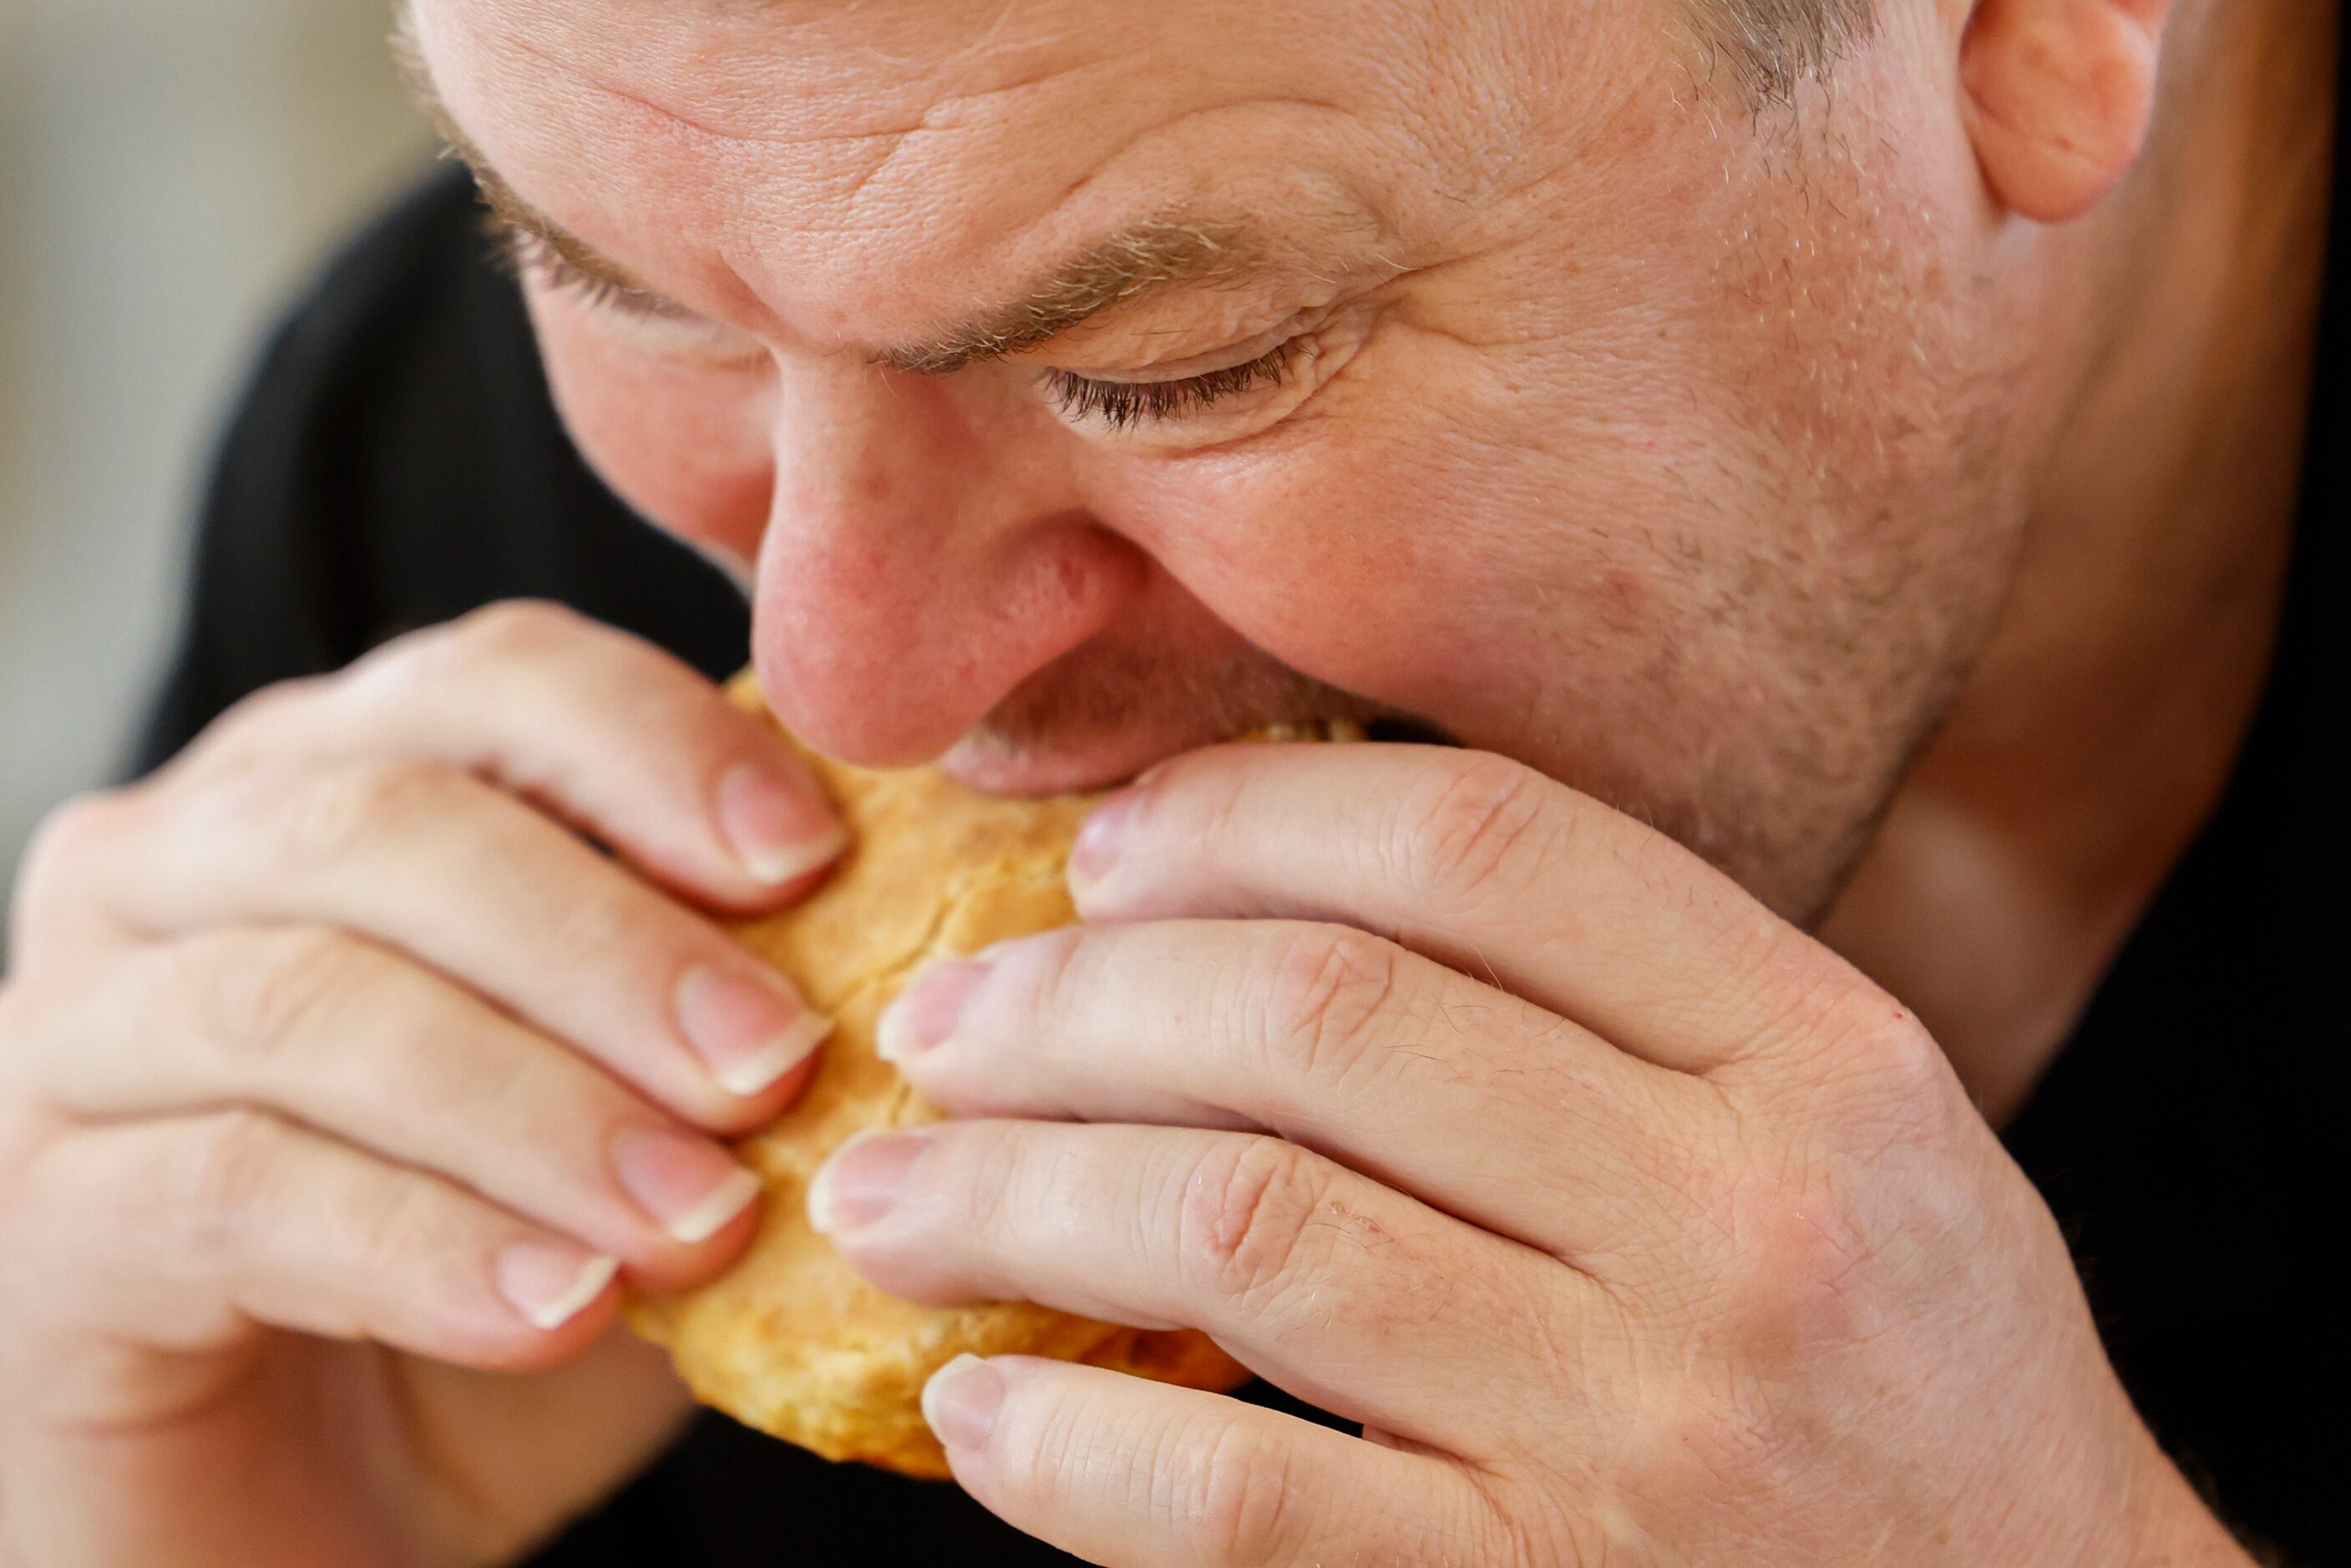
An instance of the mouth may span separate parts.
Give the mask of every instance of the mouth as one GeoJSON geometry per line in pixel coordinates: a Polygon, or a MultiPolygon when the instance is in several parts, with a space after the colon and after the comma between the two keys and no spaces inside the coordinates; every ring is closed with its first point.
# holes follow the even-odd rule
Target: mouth
{"type": "Polygon", "coordinates": [[[1272,716],[1242,725],[1141,724],[1117,731],[1029,742],[1017,742],[986,725],[966,735],[940,758],[937,766],[967,787],[989,794],[1021,798],[1113,789],[1172,756],[1237,739],[1240,734],[1282,723],[1307,723],[1327,719],[1360,723],[1369,740],[1386,743],[1458,746],[1462,743],[1439,726],[1420,718],[1372,710],[1371,704],[1352,701],[1338,705],[1359,711],[1272,716]]]}

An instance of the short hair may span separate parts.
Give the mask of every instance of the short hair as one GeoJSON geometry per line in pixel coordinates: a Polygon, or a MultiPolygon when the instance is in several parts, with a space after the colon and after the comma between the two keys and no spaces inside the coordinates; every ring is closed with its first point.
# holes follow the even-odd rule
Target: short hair
{"type": "Polygon", "coordinates": [[[1790,99],[1802,82],[1823,78],[1838,57],[1867,38],[1876,22],[1872,0],[1688,0],[1701,43],[1731,72],[1741,97],[1755,107],[1790,99]]]}

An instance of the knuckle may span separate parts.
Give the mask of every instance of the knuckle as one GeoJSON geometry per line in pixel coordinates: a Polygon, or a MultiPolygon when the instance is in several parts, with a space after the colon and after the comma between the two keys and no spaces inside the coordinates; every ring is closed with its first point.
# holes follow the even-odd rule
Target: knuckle
{"type": "MultiPolygon", "coordinates": [[[[31,1182],[31,1174],[40,1157],[64,1135],[68,1126],[57,1114],[12,1094],[0,1100],[0,1228],[16,1212],[31,1182]]],[[[10,1248],[0,1244],[0,1257],[5,1257],[10,1248]]]]}
{"type": "Polygon", "coordinates": [[[1002,1445],[997,1457],[998,1481],[1025,1511],[1042,1518],[1066,1511],[1081,1495],[1106,1448],[1122,1435],[1100,1404],[1056,1378],[1041,1382],[1023,1380],[1013,1387],[1011,1412],[1022,1417],[1018,1439],[1002,1445]]]}
{"type": "Polygon", "coordinates": [[[574,888],[555,917],[546,937],[549,951],[596,955],[600,961],[636,971],[646,954],[671,950],[692,951],[696,944],[683,932],[674,931],[653,910],[650,895],[620,877],[597,877],[593,886],[574,888]]]}
{"type": "Polygon", "coordinates": [[[343,677],[322,675],[284,680],[255,690],[234,701],[155,776],[158,780],[202,777],[266,766],[269,756],[299,741],[303,728],[312,722],[319,693],[331,690],[343,677]]]}
{"type": "MultiPolygon", "coordinates": [[[[1830,1073],[1853,1018],[1846,1001],[1857,983],[1868,989],[1844,961],[1807,935],[1780,921],[1742,917],[1707,928],[1700,937],[1711,957],[1718,981],[1691,1002],[1679,1021],[1704,1033],[1734,1033],[1740,1048],[1719,1076],[1750,1092],[1796,1094],[1797,1082],[1808,1085],[1802,1094],[1817,1094],[1818,1080],[1830,1073]],[[1791,1074],[1792,1065],[1809,1071],[1791,1074]]],[[[1800,1100],[1789,1108],[1802,1120],[1818,1110],[1800,1100]]]]}
{"type": "Polygon", "coordinates": [[[91,857],[123,831],[132,807],[133,791],[119,790],[87,794],[67,801],[50,811],[35,830],[25,855],[27,867],[37,867],[48,861],[73,863],[91,857]]]}
{"type": "Polygon", "coordinates": [[[37,922],[46,912],[64,903],[87,869],[127,832],[139,798],[135,789],[89,794],[68,801],[50,811],[34,831],[24,853],[16,897],[16,917],[20,922],[37,922]]]}
{"type": "Polygon", "coordinates": [[[359,1211],[350,1217],[358,1265],[369,1279],[399,1279],[413,1272],[421,1262],[444,1252],[457,1238],[453,1235],[452,1217],[438,1188],[428,1179],[402,1176],[364,1186],[353,1200],[359,1211]]]}
{"type": "Polygon", "coordinates": [[[1823,950],[1802,961],[1811,972],[1799,983],[1774,1032],[1790,1041],[1789,1049],[1803,1071],[1775,1074],[1774,1105],[1791,1123],[1832,1147],[1861,1159],[1951,1134],[1967,1098],[1939,1045],[1913,1012],[1846,968],[1842,960],[1823,950]]]}
{"type": "Polygon", "coordinates": [[[1830,1033],[1847,1046],[1843,1054],[1855,1083],[1870,1098],[1894,1107],[1922,1107],[1940,1104],[1956,1084],[1948,1059],[1916,1013],[1866,984],[1852,987],[1834,1010],[1830,1033]]]}
{"type": "Polygon", "coordinates": [[[945,1197],[968,1235],[1014,1234],[1036,1216],[1031,1210],[1037,1198],[1024,1144],[1002,1123],[956,1123],[933,1134],[925,1156],[915,1162],[909,1182],[927,1196],[945,1197]]]}
{"type": "Polygon", "coordinates": [[[1626,1490],[1635,1495],[1663,1500],[1748,1493],[1784,1471],[1792,1456],[1774,1454],[1782,1445],[1772,1396],[1760,1380],[1719,1365],[1703,1364],[1674,1376],[1659,1378],[1641,1394],[1635,1416],[1628,1421],[1622,1463],[1626,1490]]]}
{"type": "Polygon", "coordinates": [[[378,757],[347,763],[308,775],[296,789],[281,817],[284,834],[293,852],[305,860],[331,862],[349,856],[381,838],[412,829],[421,824],[448,818],[463,784],[460,775],[444,764],[417,758],[378,757]]]}
{"type": "Polygon", "coordinates": [[[247,745],[277,735],[313,705],[319,694],[331,687],[332,677],[312,676],[279,681],[247,693],[230,705],[206,730],[196,748],[206,754],[243,753],[247,745]]]}
{"type": "Polygon", "coordinates": [[[1200,844],[1246,842],[1248,836],[1244,820],[1244,772],[1228,765],[1211,753],[1193,753],[1178,756],[1154,768],[1136,792],[1146,822],[1166,805],[1176,808],[1168,815],[1178,819],[1168,824],[1200,844]]]}
{"type": "MultiPolygon", "coordinates": [[[[1024,939],[998,960],[1016,982],[999,989],[990,986],[988,1000],[993,1007],[1009,1002],[1014,1009],[1031,1017],[1072,1017],[1084,1015],[1085,993],[1092,978],[1093,946],[1088,928],[1073,925],[1024,939]]],[[[998,1022],[1017,1026],[1017,1021],[1008,1017],[998,1022]]]]}
{"type": "Polygon", "coordinates": [[[1833,1184],[1815,1172],[1792,1169],[1771,1176],[1750,1170],[1731,1195],[1729,1233],[1739,1238],[1719,1304],[1728,1320],[1728,1341],[1738,1345],[1747,1365],[1785,1366],[1822,1345],[1845,1344],[1876,1332],[1869,1282],[1876,1248],[1858,1218],[1833,1184]]]}
{"type": "Polygon", "coordinates": [[[192,1017],[197,1038],[227,1055],[267,1061],[332,1037],[338,1010],[350,1005],[370,975],[359,943],[328,928],[293,927],[277,929],[233,932],[186,942],[172,950],[171,1023],[192,1017]]]}
{"type": "MultiPolygon", "coordinates": [[[[567,1070],[566,1059],[545,1052],[544,1039],[521,1031],[497,1038],[473,1033],[467,1021],[440,1013],[434,1027],[463,1034],[459,1049],[418,1049],[401,1037],[374,1043],[368,1069],[399,1082],[401,1093],[423,1118],[452,1126],[532,1128],[538,1150],[556,1149],[588,1128],[602,1128],[605,1140],[628,1123],[633,1106],[628,1094],[601,1074],[579,1075],[567,1070]]],[[[508,1027],[494,1015],[485,1021],[492,1030],[508,1027]]]]}
{"type": "Polygon", "coordinates": [[[47,988],[20,973],[0,980],[0,1092],[17,1088],[18,1071],[32,1054],[33,1043],[43,1036],[55,1000],[45,992],[47,988]]]}
{"type": "Polygon", "coordinates": [[[1201,1275],[1200,1284],[1215,1295],[1244,1309],[1256,1309],[1289,1292],[1306,1272],[1308,1240],[1321,1205],[1322,1186],[1311,1156],[1296,1146],[1269,1136],[1219,1139],[1198,1163],[1185,1185],[1179,1230],[1181,1253],[1201,1275]]]}
{"type": "Polygon", "coordinates": [[[584,628],[593,624],[576,612],[550,601],[524,599],[497,602],[385,642],[332,680],[335,686],[360,702],[396,698],[438,703],[471,701],[487,672],[549,660],[578,642],[584,628]]]}
{"type": "Polygon", "coordinates": [[[1445,888],[1456,898],[1476,898],[1510,876],[1528,849],[1552,828],[1557,788],[1531,769],[1497,755],[1468,754],[1457,761],[1438,785],[1417,799],[1407,800],[1397,819],[1389,857],[1406,886],[1445,888]]]}
{"type": "Polygon", "coordinates": [[[1269,1052],[1276,1082],[1293,1080],[1325,1086],[1349,1082],[1379,1053],[1398,992],[1402,962],[1400,950],[1359,929],[1337,926],[1304,927],[1280,942],[1272,959],[1259,1027],[1253,1032],[1269,1052]]]}
{"type": "Polygon", "coordinates": [[[216,1253],[225,1250],[243,1230],[246,1219],[271,1193],[285,1161],[287,1129],[271,1115],[247,1106],[215,1113],[203,1124],[187,1163],[188,1168],[173,1183],[197,1226],[196,1241],[203,1250],[216,1253]]]}
{"type": "Polygon", "coordinates": [[[1186,1434],[1178,1439],[1174,1457],[1171,1508],[1178,1529],[1196,1542],[1206,1561],[1219,1564],[1251,1565],[1290,1561],[1300,1520],[1296,1456],[1289,1445],[1269,1439],[1260,1431],[1235,1423],[1213,1434],[1186,1434]]]}
{"type": "Polygon", "coordinates": [[[443,647],[460,662],[487,661],[499,662],[537,658],[576,643],[590,623],[577,612],[550,600],[517,599],[498,602],[472,611],[445,627],[443,647]]]}

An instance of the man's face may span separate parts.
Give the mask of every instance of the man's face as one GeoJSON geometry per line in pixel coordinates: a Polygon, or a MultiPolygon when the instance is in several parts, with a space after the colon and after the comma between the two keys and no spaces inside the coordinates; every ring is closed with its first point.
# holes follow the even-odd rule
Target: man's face
{"type": "Polygon", "coordinates": [[[634,291],[587,284],[541,244],[525,275],[559,401],[582,449],[623,497],[754,584],[758,664],[778,712],[818,747],[868,763],[937,756],[981,787],[1027,792],[1112,782],[1174,752],[1284,717],[1404,714],[1534,765],[1664,826],[1799,917],[1827,898],[1990,630],[2014,564],[2040,396],[2017,375],[2016,296],[1959,119],[1943,21],[1899,9],[1803,112],[1748,113],[1670,14],[1624,0],[1155,1],[1011,0],[416,0],[416,50],[456,130],[574,259],[622,271],[634,291]]]}

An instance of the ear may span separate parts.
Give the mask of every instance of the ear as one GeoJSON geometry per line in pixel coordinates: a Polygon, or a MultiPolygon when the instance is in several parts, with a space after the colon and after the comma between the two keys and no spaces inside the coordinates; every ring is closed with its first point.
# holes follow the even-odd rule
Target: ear
{"type": "Polygon", "coordinates": [[[2154,104],[2163,26],[2170,0],[1980,0],[1961,37],[1960,76],[1969,130],[1993,195],[2020,215],[2047,223],[2070,221],[2089,212],[2134,165],[2144,143],[2154,104]]]}

